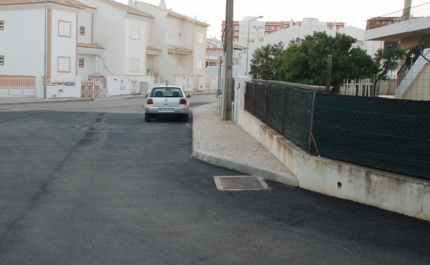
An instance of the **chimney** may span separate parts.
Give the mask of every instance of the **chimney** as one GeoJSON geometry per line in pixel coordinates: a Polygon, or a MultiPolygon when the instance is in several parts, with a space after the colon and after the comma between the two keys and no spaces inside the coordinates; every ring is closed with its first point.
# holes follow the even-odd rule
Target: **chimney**
{"type": "Polygon", "coordinates": [[[167,9],[166,4],[164,0],[160,0],[159,7],[166,9],[167,9]]]}

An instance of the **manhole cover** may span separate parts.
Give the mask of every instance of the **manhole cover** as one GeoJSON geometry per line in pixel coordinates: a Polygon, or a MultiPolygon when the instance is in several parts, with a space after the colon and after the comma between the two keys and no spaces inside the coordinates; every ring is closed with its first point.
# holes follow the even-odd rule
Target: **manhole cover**
{"type": "Polygon", "coordinates": [[[265,190],[269,188],[262,178],[257,177],[253,176],[215,176],[214,178],[216,186],[217,186],[218,190],[238,191],[247,190],[265,190]]]}

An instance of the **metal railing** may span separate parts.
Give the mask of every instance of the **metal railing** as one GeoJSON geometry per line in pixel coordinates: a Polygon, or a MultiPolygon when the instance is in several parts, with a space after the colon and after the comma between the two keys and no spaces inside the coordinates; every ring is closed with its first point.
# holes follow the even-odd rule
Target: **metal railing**
{"type": "Polygon", "coordinates": [[[367,20],[366,30],[370,30],[390,25],[401,22],[424,17],[430,17],[430,2],[427,3],[423,4],[413,7],[404,9],[391,13],[373,18],[367,20]]]}
{"type": "Polygon", "coordinates": [[[417,60],[422,54],[423,50],[426,49],[430,48],[430,34],[427,34],[423,36],[423,37],[415,48],[411,49],[408,53],[406,57],[407,57],[405,62],[397,74],[398,86],[401,83],[407,74],[409,70],[410,70],[417,60]]]}
{"type": "Polygon", "coordinates": [[[8,96],[34,96],[35,94],[36,82],[36,78],[34,77],[0,77],[0,91],[3,91],[1,95],[8,96]],[[8,94],[3,94],[5,93],[6,90],[8,94]],[[31,93],[28,91],[32,91],[31,93]]]}
{"type": "Polygon", "coordinates": [[[36,80],[36,78],[34,77],[30,77],[26,78],[26,77],[15,78],[11,78],[5,77],[7,78],[0,78],[0,88],[20,89],[23,88],[35,88],[36,80]]]}

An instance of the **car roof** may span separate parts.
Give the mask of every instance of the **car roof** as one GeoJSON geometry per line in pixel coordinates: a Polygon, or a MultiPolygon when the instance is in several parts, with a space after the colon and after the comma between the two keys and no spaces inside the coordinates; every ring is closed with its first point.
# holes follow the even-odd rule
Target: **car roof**
{"type": "Polygon", "coordinates": [[[168,87],[177,88],[181,88],[182,90],[182,87],[180,86],[175,86],[169,85],[167,86],[155,86],[152,88],[161,88],[168,87]]]}

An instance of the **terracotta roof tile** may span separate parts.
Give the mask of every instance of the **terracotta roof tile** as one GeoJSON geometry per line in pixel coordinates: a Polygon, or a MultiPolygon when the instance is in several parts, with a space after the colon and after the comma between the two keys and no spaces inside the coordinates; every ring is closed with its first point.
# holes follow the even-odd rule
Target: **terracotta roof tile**
{"type": "MultiPolygon", "coordinates": [[[[130,14],[139,16],[151,18],[156,18],[150,14],[144,12],[129,6],[118,2],[107,0],[99,0],[99,1],[110,5],[125,11],[130,14]]],[[[0,0],[1,1],[3,0],[0,0]]]]}
{"type": "MultiPolygon", "coordinates": [[[[66,6],[73,7],[81,9],[90,8],[95,8],[90,6],[89,6],[75,0],[46,0],[47,3],[53,3],[66,6]]],[[[45,0],[0,0],[0,5],[16,5],[35,4],[40,4],[45,3],[45,0]]]]}
{"type": "Polygon", "coordinates": [[[151,46],[147,46],[146,49],[149,50],[162,51],[161,49],[151,46]]]}

